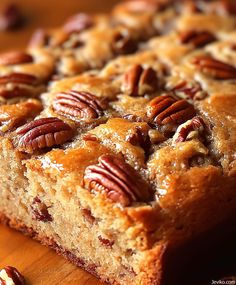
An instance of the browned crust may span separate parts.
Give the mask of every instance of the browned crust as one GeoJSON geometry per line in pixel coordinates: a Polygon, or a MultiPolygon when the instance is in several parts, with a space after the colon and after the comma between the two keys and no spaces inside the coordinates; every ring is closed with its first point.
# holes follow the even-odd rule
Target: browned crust
{"type": "Polygon", "coordinates": [[[71,252],[60,246],[51,238],[49,237],[43,236],[38,233],[33,229],[29,227],[28,227],[22,222],[16,219],[9,218],[4,214],[0,212],[0,223],[18,231],[31,238],[40,242],[41,244],[51,248],[56,251],[57,254],[62,256],[76,266],[81,268],[93,275],[97,278],[99,279],[106,284],[119,285],[117,282],[109,282],[106,277],[99,275],[96,269],[98,266],[95,264],[86,264],[84,260],[76,256],[71,252]]]}

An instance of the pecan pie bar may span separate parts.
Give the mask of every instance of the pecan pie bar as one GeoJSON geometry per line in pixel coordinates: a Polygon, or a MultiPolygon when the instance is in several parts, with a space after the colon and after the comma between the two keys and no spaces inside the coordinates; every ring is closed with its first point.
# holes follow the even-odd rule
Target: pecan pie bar
{"type": "Polygon", "coordinates": [[[186,273],[187,265],[198,258],[206,258],[206,251],[218,252],[220,242],[229,243],[236,231],[236,162],[235,158],[236,132],[236,7],[234,1],[160,1],[133,0],[123,2],[114,8],[111,15],[88,16],[82,13],[71,18],[59,30],[47,32],[37,31],[28,51],[0,54],[0,177],[1,181],[0,202],[0,220],[51,247],[75,264],[84,268],[109,284],[160,285],[184,284],[183,278],[178,284],[177,277],[181,270],[186,273]],[[118,34],[116,43],[120,52],[114,52],[114,36],[118,34]],[[73,45],[78,39],[83,41],[82,46],[73,45]],[[135,39],[136,45],[134,50],[130,39],[135,39]],[[123,35],[133,35],[124,41],[123,35]],[[123,47],[129,47],[128,52],[124,52],[123,47]],[[64,65],[68,59],[72,65],[64,65]]]}

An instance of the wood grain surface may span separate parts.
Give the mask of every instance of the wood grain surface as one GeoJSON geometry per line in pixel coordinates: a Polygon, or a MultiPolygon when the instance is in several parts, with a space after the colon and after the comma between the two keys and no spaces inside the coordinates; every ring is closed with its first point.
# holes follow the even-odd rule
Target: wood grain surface
{"type": "Polygon", "coordinates": [[[71,264],[62,257],[58,256],[54,251],[44,246],[43,246],[18,232],[10,229],[4,226],[0,225],[0,268],[9,265],[16,267],[25,277],[28,285],[55,285],[59,284],[68,285],[103,285],[96,278],[79,268],[78,268],[71,264]]]}

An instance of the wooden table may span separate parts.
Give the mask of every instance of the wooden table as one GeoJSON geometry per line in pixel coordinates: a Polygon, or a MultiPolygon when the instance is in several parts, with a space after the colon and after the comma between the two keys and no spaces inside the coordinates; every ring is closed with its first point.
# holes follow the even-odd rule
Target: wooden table
{"type": "MultiPolygon", "coordinates": [[[[29,284],[36,285],[55,285],[59,284],[68,285],[102,285],[97,279],[84,271],[74,266],[58,255],[53,251],[26,237],[15,231],[9,229],[0,225],[0,267],[11,265],[17,267],[26,277],[29,284]]],[[[24,28],[14,32],[10,32],[6,33],[0,32],[0,51],[12,49],[23,49],[26,45],[31,35],[36,28],[41,27],[49,27],[59,25],[69,16],[80,11],[95,12],[103,12],[108,11],[118,0],[14,0],[20,6],[27,19],[27,22],[24,28]]],[[[234,257],[232,269],[224,274],[236,274],[234,267],[236,270],[236,263],[234,257]]],[[[6,0],[0,0],[0,9],[6,3],[13,2],[6,0]]],[[[220,260],[220,265],[227,262],[227,256],[225,260],[220,260]]],[[[209,281],[205,285],[210,285],[209,281]]],[[[181,285],[179,284],[170,284],[173,285],[181,285]]]]}
{"type": "Polygon", "coordinates": [[[11,32],[4,33],[0,31],[0,51],[3,51],[11,49],[21,49],[25,47],[30,37],[35,29],[39,28],[50,27],[56,26],[62,24],[65,19],[71,15],[79,12],[84,11],[92,13],[101,12],[105,12],[109,11],[113,5],[119,1],[117,0],[12,0],[0,0],[0,10],[7,3],[11,3],[13,2],[19,5],[26,19],[26,24],[25,22],[24,28],[11,32]]]}
{"type": "Polygon", "coordinates": [[[68,262],[63,258],[59,256],[52,250],[39,244],[39,243],[28,238],[17,232],[0,225],[0,268],[9,265],[16,267],[21,271],[26,278],[27,284],[34,285],[55,285],[59,284],[68,285],[102,285],[97,279],[88,273],[76,267],[68,262]]]}

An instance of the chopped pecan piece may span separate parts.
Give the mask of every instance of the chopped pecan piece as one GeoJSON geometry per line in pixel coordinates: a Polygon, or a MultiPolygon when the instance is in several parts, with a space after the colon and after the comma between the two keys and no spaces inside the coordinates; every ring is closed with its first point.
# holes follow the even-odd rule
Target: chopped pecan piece
{"type": "Polygon", "coordinates": [[[14,267],[10,266],[6,266],[6,267],[0,270],[0,284],[3,285],[9,285],[7,284],[16,285],[25,285],[25,280],[21,273],[14,267]]]}
{"type": "Polygon", "coordinates": [[[102,236],[99,235],[98,238],[102,245],[108,248],[112,249],[113,246],[115,242],[112,240],[107,239],[102,237],[102,236]]]}
{"type": "Polygon", "coordinates": [[[33,151],[51,147],[62,144],[71,139],[73,135],[73,130],[68,124],[57,118],[41,118],[33,121],[17,129],[16,132],[20,137],[18,145],[19,150],[29,153],[33,153],[33,151]]]}
{"type": "Polygon", "coordinates": [[[48,207],[37,197],[35,197],[31,206],[31,209],[35,219],[38,221],[47,222],[51,222],[53,220],[51,216],[48,211],[48,207]]]}
{"type": "Polygon", "coordinates": [[[185,82],[187,81],[182,81],[171,89],[171,91],[175,93],[177,96],[184,97],[184,99],[199,100],[204,99],[207,95],[207,93],[203,90],[201,86],[198,82],[191,83],[185,82]]]}
{"type": "Polygon", "coordinates": [[[236,79],[236,68],[233,66],[223,62],[215,59],[210,56],[206,55],[202,55],[202,56],[195,57],[192,62],[196,67],[199,70],[205,74],[216,79],[223,80],[236,79]]]}
{"type": "Polygon", "coordinates": [[[119,32],[115,33],[113,40],[111,44],[112,51],[117,55],[128,54],[135,52],[137,49],[137,42],[133,39],[131,37],[127,31],[125,32],[119,32]]]}
{"type": "Polygon", "coordinates": [[[24,52],[16,51],[15,52],[11,52],[0,54],[0,65],[11,65],[22,64],[29,63],[33,62],[33,57],[29,54],[24,52]]]}
{"type": "Polygon", "coordinates": [[[181,124],[195,116],[195,110],[193,106],[185,100],[184,99],[178,100],[175,98],[170,94],[168,94],[157,97],[150,101],[147,108],[147,116],[151,121],[151,123],[153,123],[158,126],[159,125],[166,125],[170,124],[175,126],[181,124]]]}
{"type": "Polygon", "coordinates": [[[216,40],[216,37],[212,33],[208,31],[203,31],[189,30],[187,31],[183,31],[179,33],[181,43],[186,44],[191,44],[197,48],[202,47],[216,40]]]}
{"type": "Polygon", "coordinates": [[[98,141],[98,140],[97,136],[90,133],[87,133],[83,135],[82,138],[84,141],[98,141]]]}
{"type": "Polygon", "coordinates": [[[92,192],[98,192],[104,194],[111,200],[119,203],[124,206],[129,206],[133,202],[147,202],[151,200],[152,196],[152,192],[150,187],[131,166],[127,164],[124,160],[113,155],[106,154],[99,157],[98,161],[99,161],[98,165],[92,165],[87,167],[85,171],[84,180],[84,187],[92,192]]]}
{"type": "Polygon", "coordinates": [[[127,135],[126,140],[127,141],[133,145],[135,146],[139,146],[144,149],[145,153],[147,153],[148,152],[151,145],[151,143],[150,138],[148,133],[149,129],[150,128],[145,128],[145,129],[140,126],[136,126],[134,132],[127,135]]]}
{"type": "Polygon", "coordinates": [[[122,86],[121,88],[123,92],[128,94],[131,96],[136,96],[148,94],[155,92],[158,87],[158,79],[156,71],[150,67],[149,67],[145,69],[140,65],[137,64],[133,66],[125,73],[122,86]]]}
{"type": "Polygon", "coordinates": [[[73,32],[79,33],[93,26],[93,20],[91,16],[87,14],[83,13],[78,13],[80,14],[77,14],[68,19],[64,25],[63,28],[67,33],[75,33],[73,32]]]}
{"type": "Polygon", "coordinates": [[[102,116],[107,106],[107,102],[104,98],[102,99],[97,97],[89,92],[81,91],[80,92],[71,90],[72,91],[57,94],[53,102],[53,107],[55,111],[63,115],[69,116],[75,118],[90,119],[94,119],[102,116]]]}
{"type": "Polygon", "coordinates": [[[198,136],[203,132],[205,128],[205,124],[202,118],[198,116],[197,116],[183,124],[179,126],[173,138],[173,144],[186,141],[191,134],[192,132],[192,137],[196,137],[196,135],[198,136]],[[195,134],[193,133],[194,131],[195,133],[195,134]]]}
{"type": "Polygon", "coordinates": [[[123,118],[129,121],[134,122],[144,122],[145,120],[141,117],[134,114],[127,114],[123,116],[123,118]]]}

